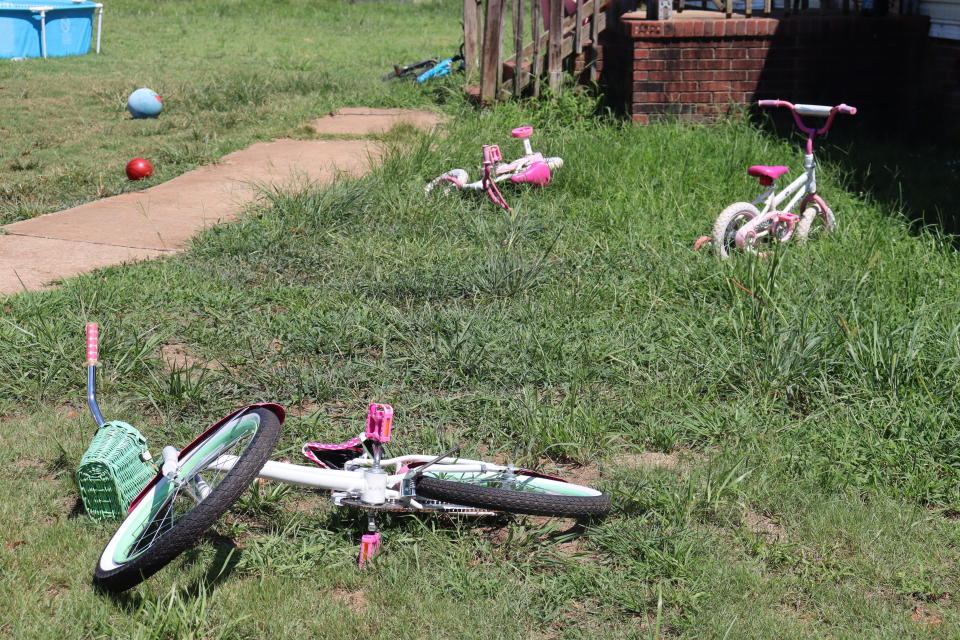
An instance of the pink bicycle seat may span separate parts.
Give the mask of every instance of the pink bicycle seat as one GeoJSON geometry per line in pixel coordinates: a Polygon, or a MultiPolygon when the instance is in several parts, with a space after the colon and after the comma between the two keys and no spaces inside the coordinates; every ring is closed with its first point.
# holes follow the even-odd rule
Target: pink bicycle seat
{"type": "Polygon", "coordinates": [[[533,132],[533,126],[525,126],[516,128],[511,131],[511,135],[516,138],[524,139],[530,137],[533,132]]]}
{"type": "Polygon", "coordinates": [[[534,162],[531,166],[521,173],[510,177],[511,182],[516,183],[527,183],[542,187],[548,185],[551,179],[551,174],[549,166],[546,162],[538,161],[540,162],[534,162]]]}
{"type": "Polygon", "coordinates": [[[748,175],[758,178],[762,185],[768,186],[781,176],[789,171],[789,167],[785,166],[774,166],[756,165],[748,168],[748,175]]]}

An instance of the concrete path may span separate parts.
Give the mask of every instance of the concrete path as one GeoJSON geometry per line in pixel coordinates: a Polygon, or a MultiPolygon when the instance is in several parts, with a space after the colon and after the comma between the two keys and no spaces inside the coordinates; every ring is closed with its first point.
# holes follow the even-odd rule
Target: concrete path
{"type": "MultiPolygon", "coordinates": [[[[52,282],[98,268],[152,258],[176,252],[188,246],[190,238],[210,226],[233,219],[257,197],[257,187],[302,185],[307,183],[328,184],[339,175],[359,176],[368,172],[382,151],[375,141],[359,139],[297,141],[286,139],[255,145],[223,157],[218,164],[201,167],[149,189],[98,200],[77,207],[4,226],[0,241],[0,295],[44,288],[52,282]]],[[[381,133],[403,122],[427,130],[439,125],[437,114],[411,110],[354,108],[340,110],[311,124],[318,133],[359,136],[381,133]]]]}

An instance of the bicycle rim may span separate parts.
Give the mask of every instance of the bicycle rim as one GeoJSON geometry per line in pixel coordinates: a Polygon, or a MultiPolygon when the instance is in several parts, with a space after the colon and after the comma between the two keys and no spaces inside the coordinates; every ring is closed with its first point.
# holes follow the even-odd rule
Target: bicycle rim
{"type": "Polygon", "coordinates": [[[229,472],[208,469],[209,465],[222,455],[239,455],[247,448],[260,426],[260,417],[255,413],[249,413],[224,426],[190,452],[182,462],[176,483],[162,477],[151,490],[133,508],[104,551],[100,564],[101,571],[114,570],[139,558],[170,532],[181,519],[202,501],[198,502],[194,497],[200,491],[205,498],[221,484],[229,472]]]}

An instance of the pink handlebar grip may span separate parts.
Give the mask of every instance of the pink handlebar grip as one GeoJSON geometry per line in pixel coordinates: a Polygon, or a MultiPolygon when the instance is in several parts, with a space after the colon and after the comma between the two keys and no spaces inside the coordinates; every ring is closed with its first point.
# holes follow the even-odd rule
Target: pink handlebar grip
{"type": "Polygon", "coordinates": [[[845,104],[842,104],[837,107],[838,112],[850,115],[854,115],[858,112],[856,108],[845,104]]]}
{"type": "Polygon", "coordinates": [[[763,107],[770,107],[791,106],[790,103],[784,101],[778,100],[758,100],[758,106],[763,107]]]}
{"type": "Polygon", "coordinates": [[[86,362],[87,366],[96,366],[98,363],[98,345],[99,329],[97,323],[86,323],[86,362]]]}
{"type": "Polygon", "coordinates": [[[378,403],[369,404],[367,424],[365,432],[367,439],[382,443],[387,443],[390,439],[390,433],[392,425],[393,411],[392,407],[388,404],[378,403]]]}

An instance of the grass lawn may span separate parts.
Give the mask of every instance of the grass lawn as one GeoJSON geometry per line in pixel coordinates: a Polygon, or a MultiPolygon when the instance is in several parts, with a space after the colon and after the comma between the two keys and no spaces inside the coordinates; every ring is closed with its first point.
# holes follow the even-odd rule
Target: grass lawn
{"type": "MultiPolygon", "coordinates": [[[[501,105],[480,117],[454,102],[445,138],[405,138],[372,175],[320,191],[277,194],[241,221],[207,231],[184,255],[72,278],[54,291],[19,295],[0,302],[0,581],[2,635],[19,638],[540,638],[943,638],[960,636],[957,515],[960,505],[956,386],[960,383],[960,260],[946,237],[914,232],[893,207],[856,191],[851,177],[830,160],[822,165],[819,190],[838,216],[838,233],[805,246],[789,245],[765,261],[743,257],[724,262],[690,249],[722,207],[756,190],[743,167],[759,162],[796,165],[797,146],[739,119],[708,128],[667,123],[641,128],[594,116],[591,101],[565,94],[559,101],[501,105]],[[71,476],[93,432],[83,404],[82,326],[93,319],[102,323],[104,413],[138,425],[153,444],[186,442],[207,423],[246,401],[276,400],[290,411],[275,458],[296,458],[302,442],[344,440],[360,431],[367,401],[389,401],[396,409],[395,443],[438,452],[463,439],[470,454],[510,458],[602,487],[614,500],[613,516],[579,530],[572,522],[525,518],[481,522],[401,517],[383,521],[385,552],[368,572],[353,567],[361,523],[355,514],[331,509],[321,494],[266,484],[247,494],[200,545],[137,589],[113,599],[89,587],[93,566],[112,529],[83,515],[71,476]],[[482,142],[499,141],[511,157],[517,146],[506,132],[520,123],[537,127],[537,147],[567,161],[547,190],[504,189],[512,214],[468,193],[424,198],[422,184],[452,166],[475,170],[482,142]]],[[[396,87],[378,102],[413,101],[409,88],[396,87]]],[[[355,5],[356,12],[393,12],[387,5],[355,5]]],[[[828,158],[848,156],[850,148],[834,147],[828,158]]]]}
{"type": "MultiPolygon", "coordinates": [[[[452,2],[350,4],[325,0],[214,0],[210,1],[166,0],[161,3],[132,0],[114,0],[105,6],[103,54],[21,61],[0,60],[0,181],[0,223],[11,222],[161,182],[255,142],[285,136],[310,137],[304,123],[340,106],[407,106],[432,104],[435,93],[380,83],[393,64],[454,54],[461,37],[459,23],[462,5],[452,2]],[[166,109],[159,119],[133,120],[125,109],[128,94],[144,85],[163,95],[166,109]],[[136,183],[128,182],[123,171],[129,158],[146,157],[154,163],[154,178],[136,183]]],[[[433,85],[437,89],[454,83],[441,81],[433,85]]]]}

